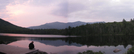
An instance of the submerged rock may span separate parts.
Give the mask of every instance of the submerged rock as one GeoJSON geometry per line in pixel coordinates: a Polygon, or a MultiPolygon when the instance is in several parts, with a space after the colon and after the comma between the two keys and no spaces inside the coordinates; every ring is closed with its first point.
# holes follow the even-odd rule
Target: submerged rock
{"type": "Polygon", "coordinates": [[[115,53],[116,53],[122,50],[118,49],[116,49],[112,51],[115,53]]]}
{"type": "Polygon", "coordinates": [[[47,52],[39,51],[41,50],[35,50],[37,51],[33,51],[25,54],[49,54],[47,52]]]}

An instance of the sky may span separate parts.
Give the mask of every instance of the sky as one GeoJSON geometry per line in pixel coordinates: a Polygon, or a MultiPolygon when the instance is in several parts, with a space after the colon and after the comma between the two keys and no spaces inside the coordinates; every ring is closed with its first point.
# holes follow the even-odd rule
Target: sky
{"type": "Polygon", "coordinates": [[[18,26],[25,27],[41,25],[46,23],[57,22],[65,22],[63,23],[79,21],[88,22],[102,22],[100,21],[109,22],[115,22],[113,21],[119,22],[123,20],[124,19],[128,21],[130,21],[130,19],[134,18],[134,0],[0,0],[0,18],[1,18],[9,22],[18,26]]]}

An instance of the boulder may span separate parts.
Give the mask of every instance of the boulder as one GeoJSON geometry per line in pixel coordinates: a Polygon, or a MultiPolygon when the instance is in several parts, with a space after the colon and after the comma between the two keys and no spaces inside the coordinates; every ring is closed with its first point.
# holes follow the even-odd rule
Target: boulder
{"type": "Polygon", "coordinates": [[[112,51],[115,53],[116,53],[122,50],[118,49],[116,49],[112,51]]]}

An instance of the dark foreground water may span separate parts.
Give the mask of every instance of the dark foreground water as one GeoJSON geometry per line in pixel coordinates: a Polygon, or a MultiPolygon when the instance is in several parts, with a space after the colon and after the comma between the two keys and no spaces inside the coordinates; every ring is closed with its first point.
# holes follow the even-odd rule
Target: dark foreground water
{"type": "Polygon", "coordinates": [[[35,48],[40,50],[43,51],[44,51],[50,54],[50,53],[65,54],[78,54],[76,53],[81,52],[89,50],[96,51],[94,52],[101,51],[106,53],[104,54],[122,54],[126,52],[128,48],[132,47],[132,46],[134,42],[133,38],[134,40],[134,37],[132,36],[100,36],[84,37],[69,37],[61,35],[36,35],[20,34],[5,34],[1,33],[0,36],[0,41],[4,41],[8,43],[8,45],[11,45],[21,47],[28,48],[29,43],[32,41],[34,41],[35,48]],[[121,49],[121,51],[116,53],[113,52],[114,49],[121,49]]]}

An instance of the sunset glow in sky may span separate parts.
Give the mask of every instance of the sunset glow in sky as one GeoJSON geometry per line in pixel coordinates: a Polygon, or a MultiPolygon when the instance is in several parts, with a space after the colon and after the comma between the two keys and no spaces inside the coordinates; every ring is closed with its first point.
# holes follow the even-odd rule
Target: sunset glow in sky
{"type": "Polygon", "coordinates": [[[35,26],[47,23],[54,22],[72,22],[79,21],[88,22],[105,21],[105,22],[122,21],[122,19],[126,19],[128,21],[132,18],[134,18],[134,1],[132,0],[0,0],[0,18],[1,18],[14,24],[19,26],[24,27],[35,26]]]}

